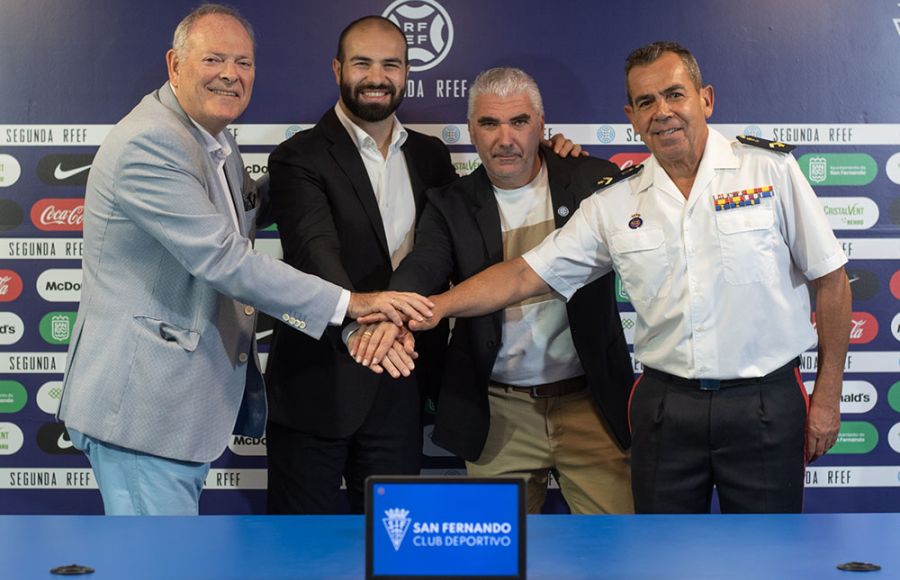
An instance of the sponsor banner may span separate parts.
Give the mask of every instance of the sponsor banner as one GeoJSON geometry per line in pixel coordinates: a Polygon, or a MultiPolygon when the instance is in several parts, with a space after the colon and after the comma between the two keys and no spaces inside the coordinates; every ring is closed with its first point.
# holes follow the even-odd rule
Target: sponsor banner
{"type": "Polygon", "coordinates": [[[24,331],[24,322],[15,312],[0,312],[0,345],[11,345],[16,343],[22,338],[24,331]]]}
{"type": "Polygon", "coordinates": [[[49,302],[79,302],[82,282],[82,269],[48,269],[39,275],[36,284],[37,293],[45,300],[49,302]]]}
{"type": "Polygon", "coordinates": [[[94,158],[94,154],[53,154],[44,157],[38,162],[37,175],[43,183],[53,186],[86,186],[88,174],[94,158]]]}
{"type": "Polygon", "coordinates": [[[0,473],[0,489],[87,489],[98,489],[91,468],[1,468],[0,473]]]}
{"type": "MultiPolygon", "coordinates": [[[[888,433],[888,442],[891,449],[896,453],[900,453],[900,423],[895,423],[891,428],[888,433]]],[[[900,474],[897,475],[900,477],[900,474]]]]}
{"type": "Polygon", "coordinates": [[[0,154],[0,187],[8,187],[17,182],[21,174],[21,166],[16,158],[7,154],[0,154]]]}
{"type": "Polygon", "coordinates": [[[616,272],[615,279],[615,295],[617,303],[630,303],[630,298],[618,274],[616,272]]]}
{"type": "Polygon", "coordinates": [[[892,182],[896,184],[900,184],[900,153],[894,153],[888,160],[885,165],[885,173],[892,182]]]}
{"type": "Polygon", "coordinates": [[[861,153],[819,153],[803,154],[797,161],[809,182],[814,186],[858,186],[870,184],[877,175],[877,165],[875,161],[870,155],[861,153]]]}
{"type": "Polygon", "coordinates": [[[40,200],[33,205],[30,213],[31,221],[40,231],[82,231],[84,219],[84,198],[49,198],[40,200]]]}
{"type": "Polygon", "coordinates": [[[411,72],[420,72],[433,68],[442,62],[452,49],[454,34],[453,22],[444,7],[434,0],[395,0],[383,11],[382,16],[392,21],[403,31],[408,43],[408,59],[411,72]]]}
{"type": "Polygon", "coordinates": [[[234,435],[228,445],[229,450],[233,453],[240,456],[266,456],[266,437],[257,438],[239,435],[234,435]]]}
{"type": "Polygon", "coordinates": [[[636,313],[632,312],[621,312],[620,315],[623,329],[627,344],[632,345],[634,344],[634,338],[636,322],[636,313]]]}
{"type": "Polygon", "coordinates": [[[269,172],[267,166],[269,153],[242,153],[241,155],[245,169],[250,176],[254,179],[258,179],[269,172]]]}
{"type": "Polygon", "coordinates": [[[17,299],[21,294],[23,287],[23,282],[21,278],[15,271],[0,269],[0,302],[11,302],[17,299]]]}
{"type": "Polygon", "coordinates": [[[633,165],[638,165],[644,162],[650,155],[649,151],[645,153],[618,153],[612,156],[608,159],[615,164],[621,169],[625,169],[633,165]]]}
{"type": "Polygon", "coordinates": [[[30,374],[63,374],[65,367],[67,352],[2,352],[0,356],[0,374],[7,373],[30,374]]]}
{"type": "Polygon", "coordinates": [[[36,437],[38,446],[43,452],[52,455],[75,454],[81,453],[73,444],[63,423],[55,422],[42,425],[39,429],[36,437]]]}
{"type": "Polygon", "coordinates": [[[890,406],[895,412],[900,413],[900,381],[896,381],[891,387],[888,392],[888,402],[890,406]]]}
{"type": "Polygon", "coordinates": [[[833,230],[862,230],[872,228],[876,223],[879,217],[879,210],[877,205],[872,199],[865,197],[818,197],[821,206],[833,230]]]}
{"type": "Polygon", "coordinates": [[[862,487],[900,487],[900,467],[896,466],[836,466],[832,467],[806,467],[805,488],[822,488],[845,487],[849,488],[862,487]]]}
{"type": "MultiPolygon", "coordinates": [[[[875,406],[878,400],[878,393],[874,386],[870,383],[865,381],[843,381],[840,408],[840,414],[857,414],[866,413],[872,410],[875,406]]],[[[804,381],[804,385],[807,391],[810,396],[814,391],[814,381],[804,381]]]]}
{"type": "Polygon", "coordinates": [[[313,127],[314,123],[299,124],[279,124],[275,125],[263,124],[237,124],[229,126],[228,129],[234,137],[240,146],[249,145],[276,146],[292,136],[296,133],[313,127]]]}
{"type": "Polygon", "coordinates": [[[842,247],[844,252],[849,260],[896,260],[898,255],[900,255],[900,238],[869,239],[855,238],[839,238],[838,240],[842,247]]]}
{"type": "Polygon", "coordinates": [[[881,286],[881,279],[874,272],[867,270],[851,268],[847,268],[847,273],[852,293],[852,298],[854,302],[870,300],[876,296],[880,290],[881,286]]]}
{"type": "Polygon", "coordinates": [[[23,223],[24,215],[22,207],[15,201],[7,199],[0,199],[0,231],[8,231],[14,229],[23,223]]]}
{"type": "MultiPolygon", "coordinates": [[[[851,350],[845,357],[844,373],[900,373],[900,352],[896,351],[883,352],[871,351],[857,351],[851,350]]],[[[813,374],[816,372],[818,355],[816,351],[809,351],[800,356],[800,372],[813,374]]]]}
{"type": "Polygon", "coordinates": [[[28,398],[27,393],[23,385],[16,381],[4,380],[0,380],[0,414],[10,414],[19,412],[25,405],[28,398]]]}
{"type": "Polygon", "coordinates": [[[481,164],[480,156],[476,153],[451,153],[451,160],[458,175],[460,176],[464,176],[469,174],[476,170],[481,164]]]}
{"type": "Polygon", "coordinates": [[[209,490],[232,490],[236,489],[263,490],[267,489],[267,474],[266,469],[210,469],[204,484],[204,489],[209,490]]]}
{"type": "Polygon", "coordinates": [[[70,125],[55,124],[51,125],[0,125],[0,146],[14,147],[19,146],[99,146],[113,126],[109,124],[97,125],[70,125]]]}
{"type": "MultiPolygon", "coordinates": [[[[0,260],[8,260],[74,259],[81,260],[83,253],[83,240],[79,238],[4,238],[0,240],[0,260]]],[[[0,277],[2,277],[2,270],[0,270],[0,277]]]]}
{"type": "Polygon", "coordinates": [[[47,414],[55,416],[58,411],[62,392],[63,381],[47,381],[39,389],[35,398],[37,404],[41,411],[47,414]]]}
{"type": "Polygon", "coordinates": [[[16,424],[8,422],[0,422],[0,456],[7,455],[12,455],[18,452],[22,447],[24,440],[24,435],[21,429],[16,424]]]}
{"type": "Polygon", "coordinates": [[[39,324],[39,332],[44,341],[49,344],[58,345],[64,345],[69,344],[77,313],[73,311],[58,311],[54,312],[50,312],[43,316],[39,324]]]}
{"type": "Polygon", "coordinates": [[[897,313],[893,318],[891,324],[891,330],[895,339],[900,341],[900,313],[897,313]]]}
{"type": "MultiPolygon", "coordinates": [[[[889,284],[891,293],[895,299],[900,300],[900,270],[896,270],[891,276],[889,284]]],[[[2,276],[2,271],[0,271],[0,276],[2,276]]]]}
{"type": "Polygon", "coordinates": [[[829,455],[852,454],[865,454],[869,453],[874,449],[878,442],[879,438],[877,429],[871,423],[864,421],[842,421],[836,443],[828,452],[829,455]]]}

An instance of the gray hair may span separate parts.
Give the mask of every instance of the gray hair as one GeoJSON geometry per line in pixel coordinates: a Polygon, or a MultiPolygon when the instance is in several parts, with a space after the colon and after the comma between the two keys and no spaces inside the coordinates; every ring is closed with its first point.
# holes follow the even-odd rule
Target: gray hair
{"type": "Polygon", "coordinates": [[[250,38],[255,53],[256,48],[255,35],[251,24],[235,8],[222,4],[206,3],[199,6],[182,19],[176,28],[173,37],[172,48],[180,58],[184,57],[188,38],[190,34],[191,30],[198,20],[207,15],[218,15],[229,16],[235,19],[243,26],[250,38]]]}
{"type": "Polygon", "coordinates": [[[493,95],[501,97],[524,94],[529,98],[533,107],[538,114],[544,115],[543,105],[541,95],[537,84],[532,77],[520,69],[511,67],[498,67],[483,71],[477,76],[468,92],[468,107],[467,118],[472,121],[476,99],[483,95],[493,95]]]}
{"type": "Polygon", "coordinates": [[[697,60],[688,49],[673,41],[657,41],[632,51],[626,59],[625,70],[625,81],[628,104],[632,104],[632,101],[628,84],[628,75],[635,66],[645,66],[651,64],[666,53],[672,53],[678,56],[684,65],[696,89],[700,90],[703,85],[702,78],[697,60]]]}

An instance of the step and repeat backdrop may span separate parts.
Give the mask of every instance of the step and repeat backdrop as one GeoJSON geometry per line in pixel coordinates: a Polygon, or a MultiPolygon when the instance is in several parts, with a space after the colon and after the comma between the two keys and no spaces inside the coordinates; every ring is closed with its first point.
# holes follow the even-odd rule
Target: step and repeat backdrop
{"type": "MultiPolygon", "coordinates": [[[[340,30],[355,17],[376,13],[394,19],[408,36],[412,69],[398,116],[404,124],[441,138],[450,148],[459,174],[468,173],[480,163],[468,138],[465,120],[467,89],[479,70],[498,65],[520,66],[534,76],[543,90],[548,134],[562,132],[594,154],[624,165],[640,162],[648,153],[624,116],[623,62],[630,50],[654,40],[675,39],[695,52],[705,80],[716,88],[716,107],[711,123],[726,135],[748,134],[790,143],[850,260],[848,268],[853,292],[853,320],[842,400],[842,430],[836,447],[807,470],[806,511],[900,511],[900,158],[900,4],[895,0],[813,0],[740,2],[690,1],[597,2],[525,0],[347,0],[325,3],[312,0],[233,1],[255,26],[258,44],[256,83],[250,107],[231,129],[240,144],[248,170],[257,177],[266,173],[267,155],[278,142],[311,125],[338,99],[331,64],[340,30]]],[[[72,447],[62,425],[55,420],[67,347],[80,295],[83,207],[86,178],[97,148],[113,124],[166,79],[164,57],[176,24],[195,3],[39,0],[5,0],[0,6],[0,490],[0,513],[101,513],[102,506],[86,459],[72,447]]],[[[200,506],[204,513],[247,513],[264,511],[265,439],[234,438],[225,454],[213,465],[200,506]]],[[[425,426],[427,473],[461,473],[461,462],[431,443],[425,426]]],[[[631,339],[635,315],[623,291],[618,297],[627,336],[631,339]]],[[[816,364],[815,351],[802,355],[802,375],[811,389],[816,364]]],[[[258,248],[279,255],[277,233],[260,232],[258,248]]],[[[273,321],[262,319],[258,334],[265,352],[273,321]]]]}

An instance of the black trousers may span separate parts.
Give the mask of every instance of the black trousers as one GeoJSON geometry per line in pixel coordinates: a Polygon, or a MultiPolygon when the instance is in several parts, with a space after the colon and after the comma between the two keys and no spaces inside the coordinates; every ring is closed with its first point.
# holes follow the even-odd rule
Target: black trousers
{"type": "Polygon", "coordinates": [[[808,398],[795,362],[763,378],[740,382],[727,381],[717,390],[700,390],[699,381],[690,381],[648,369],[635,383],[629,406],[632,435],[632,484],[636,513],[709,513],[713,487],[716,487],[722,513],[800,513],[802,509],[805,468],[805,439],[808,398]]]}
{"type": "Polygon", "coordinates": [[[271,422],[267,426],[268,481],[267,510],[269,514],[323,514],[346,513],[347,507],[341,492],[342,476],[346,481],[350,513],[364,513],[365,479],[371,475],[417,475],[420,469],[422,450],[421,401],[414,383],[388,378],[379,384],[379,392],[363,424],[355,433],[343,438],[325,438],[271,422]]]}

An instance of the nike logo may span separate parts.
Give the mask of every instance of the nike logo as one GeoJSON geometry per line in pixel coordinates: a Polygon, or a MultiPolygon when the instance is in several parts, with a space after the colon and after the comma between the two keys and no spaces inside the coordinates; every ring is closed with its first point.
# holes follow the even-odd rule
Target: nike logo
{"type": "Polygon", "coordinates": [[[61,433],[57,442],[57,446],[61,449],[66,449],[70,448],[74,446],[70,439],[67,437],[67,433],[65,432],[61,433]]]}
{"type": "Polygon", "coordinates": [[[271,328],[270,330],[259,332],[256,333],[256,340],[258,341],[263,339],[273,334],[273,330],[271,328]]]}
{"type": "Polygon", "coordinates": [[[859,276],[855,276],[855,275],[849,278],[849,283],[851,284],[860,279],[859,276]]]}
{"type": "Polygon", "coordinates": [[[62,169],[61,163],[58,163],[54,170],[54,178],[62,181],[87,170],[91,168],[91,164],[84,166],[66,170],[62,169]]]}

